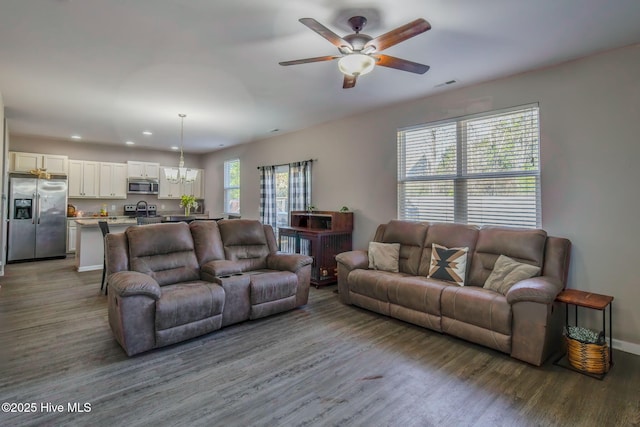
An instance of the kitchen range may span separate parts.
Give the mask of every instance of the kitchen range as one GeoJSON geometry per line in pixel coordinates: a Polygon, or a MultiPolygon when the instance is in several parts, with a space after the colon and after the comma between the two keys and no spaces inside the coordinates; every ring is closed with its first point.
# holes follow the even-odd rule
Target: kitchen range
{"type": "Polygon", "coordinates": [[[145,201],[140,201],[136,204],[128,204],[124,205],[124,215],[131,217],[157,217],[157,206],[154,204],[149,204],[145,201]]]}

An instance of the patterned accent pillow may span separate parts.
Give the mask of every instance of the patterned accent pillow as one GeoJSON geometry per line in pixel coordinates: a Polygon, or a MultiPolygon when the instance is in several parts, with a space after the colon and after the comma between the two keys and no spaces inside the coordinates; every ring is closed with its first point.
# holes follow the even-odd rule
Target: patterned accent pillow
{"type": "Polygon", "coordinates": [[[380,270],[392,272],[399,272],[399,259],[400,243],[388,243],[370,242],[368,250],[369,264],[370,269],[380,270]]]}
{"type": "Polygon", "coordinates": [[[530,278],[539,274],[541,270],[539,267],[532,265],[518,262],[513,259],[501,254],[496,261],[493,270],[485,282],[483,288],[495,291],[505,295],[513,285],[522,280],[530,278]]]}
{"type": "Polygon", "coordinates": [[[431,259],[428,278],[432,278],[456,283],[460,286],[464,286],[468,253],[469,247],[457,248],[448,248],[434,243],[432,244],[431,259]]]}

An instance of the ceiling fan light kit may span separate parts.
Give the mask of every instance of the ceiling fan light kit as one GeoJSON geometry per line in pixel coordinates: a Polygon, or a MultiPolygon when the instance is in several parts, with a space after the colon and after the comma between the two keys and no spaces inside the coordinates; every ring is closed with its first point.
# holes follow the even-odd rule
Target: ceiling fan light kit
{"type": "Polygon", "coordinates": [[[430,29],[431,25],[425,20],[420,18],[375,38],[369,36],[360,32],[368,22],[365,17],[355,16],[347,20],[355,33],[341,37],[312,18],[300,18],[300,22],[326,39],[338,48],[341,55],[317,57],[282,62],[278,63],[284,66],[326,61],[338,59],[338,68],[344,75],[343,89],[355,87],[357,77],[371,72],[376,64],[378,65],[418,74],[424,74],[430,66],[378,53],[381,51],[424,32],[430,29]]]}
{"type": "Polygon", "coordinates": [[[368,55],[360,53],[353,53],[344,56],[338,60],[338,65],[339,69],[343,74],[356,77],[367,74],[373,70],[375,63],[375,59],[368,55]]]}

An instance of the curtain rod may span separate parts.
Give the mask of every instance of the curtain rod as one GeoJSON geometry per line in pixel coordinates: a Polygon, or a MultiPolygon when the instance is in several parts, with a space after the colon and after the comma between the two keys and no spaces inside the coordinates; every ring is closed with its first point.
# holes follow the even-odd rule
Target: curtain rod
{"type": "MultiPolygon", "coordinates": [[[[277,167],[278,166],[292,165],[294,163],[300,163],[298,162],[290,162],[292,163],[287,163],[274,165],[264,166],[258,166],[257,169],[261,169],[266,167],[273,166],[277,167]]],[[[314,162],[314,159],[307,159],[309,160],[304,160],[307,162],[314,162]]]]}

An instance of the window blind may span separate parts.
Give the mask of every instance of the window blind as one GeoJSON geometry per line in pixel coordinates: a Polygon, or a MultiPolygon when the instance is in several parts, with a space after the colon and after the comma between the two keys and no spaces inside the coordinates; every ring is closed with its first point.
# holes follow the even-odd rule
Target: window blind
{"type": "Polygon", "coordinates": [[[398,130],[398,218],[410,220],[503,225],[534,228],[541,227],[539,147],[539,107],[534,105],[407,128],[398,130]]]}

